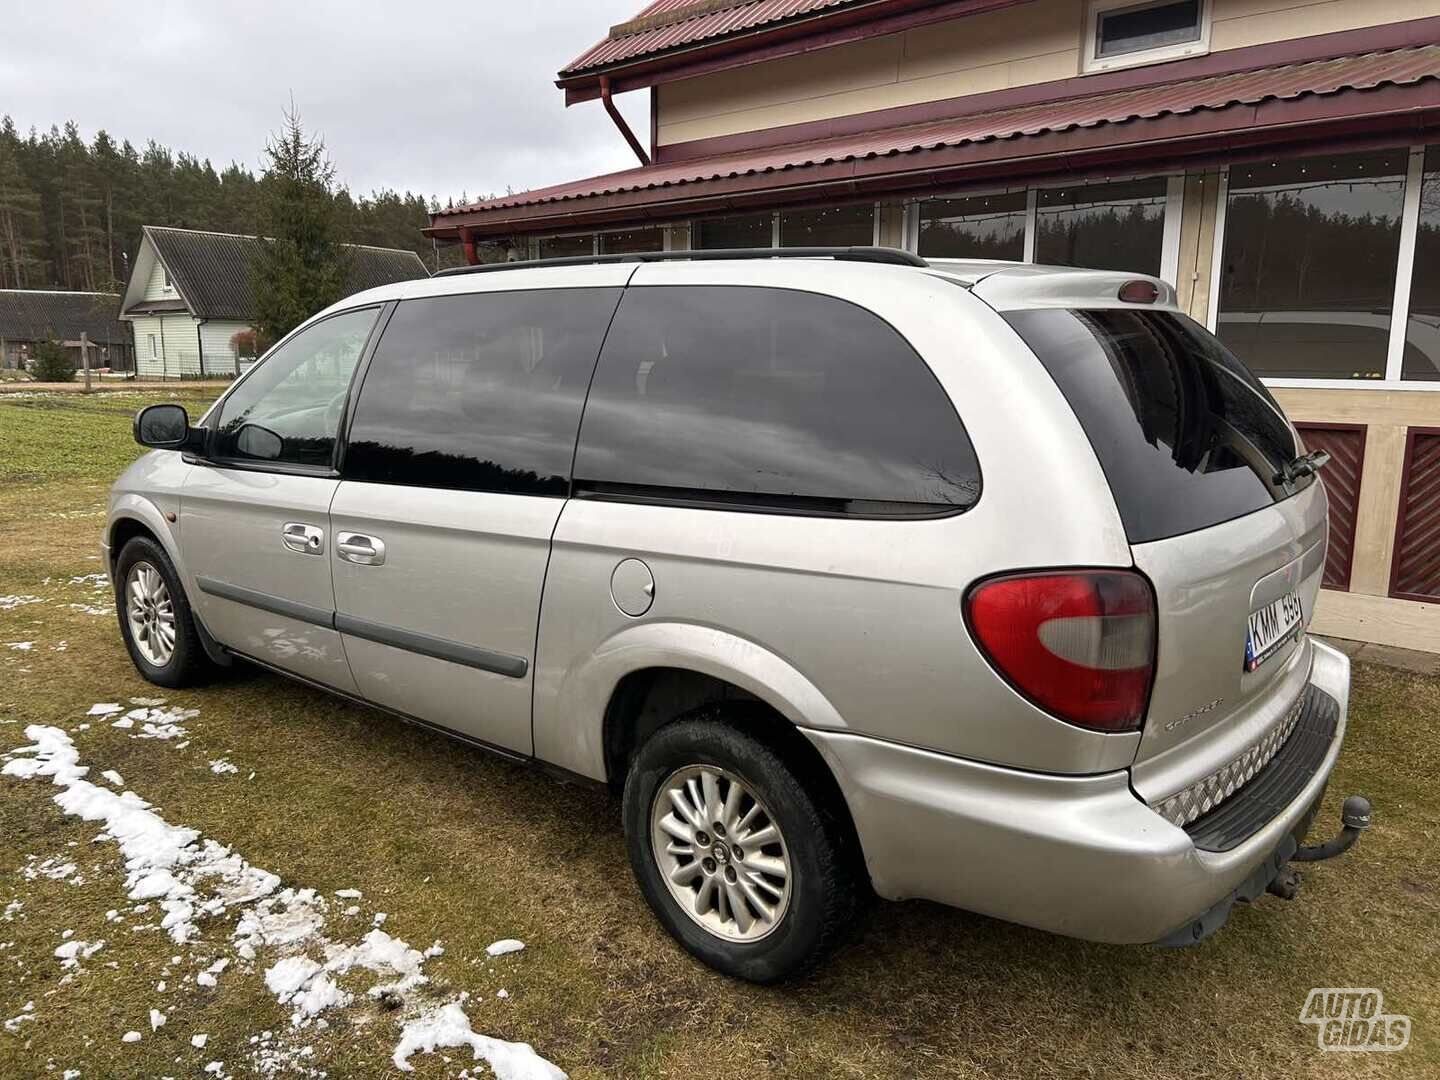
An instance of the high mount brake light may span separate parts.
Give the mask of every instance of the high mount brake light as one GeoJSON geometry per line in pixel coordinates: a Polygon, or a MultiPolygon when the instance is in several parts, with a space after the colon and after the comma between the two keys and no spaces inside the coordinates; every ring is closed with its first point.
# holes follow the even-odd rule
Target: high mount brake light
{"type": "Polygon", "coordinates": [[[1139,573],[1122,570],[1017,573],[989,579],[971,588],[965,600],[966,617],[973,635],[992,664],[1027,698],[1065,721],[1100,732],[1136,731],[1143,723],[1154,671],[1157,612],[1151,587],[1139,573]]]}
{"type": "Polygon", "coordinates": [[[1118,292],[1118,298],[1123,301],[1134,303],[1151,304],[1157,300],[1160,294],[1157,286],[1152,282],[1145,280],[1132,280],[1122,285],[1118,292]]]}

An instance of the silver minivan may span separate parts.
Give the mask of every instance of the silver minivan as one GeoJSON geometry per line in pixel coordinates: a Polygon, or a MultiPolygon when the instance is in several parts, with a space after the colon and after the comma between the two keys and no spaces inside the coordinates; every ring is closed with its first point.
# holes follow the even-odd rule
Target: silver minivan
{"type": "Polygon", "coordinates": [[[1363,799],[1347,804],[1346,832],[1325,846],[1300,847],[1342,746],[1350,685],[1346,656],[1308,636],[1326,554],[1326,500],[1317,467],[1269,393],[1214,337],[1179,311],[1170,285],[1141,275],[1000,263],[939,262],[881,248],[648,254],[470,268],[357,294],[314,317],[279,343],[194,425],[178,405],[153,405],[136,417],[136,439],[152,448],[115,483],[103,542],[124,641],[143,676],[166,687],[191,683],[237,657],[617,793],[638,886],[670,933],[705,963],[748,980],[771,981],[815,963],[837,940],[865,897],[926,898],[1074,937],[1117,943],[1192,943],[1213,933],[1238,902],[1295,890],[1291,860],[1329,857],[1366,825],[1363,799]]]}

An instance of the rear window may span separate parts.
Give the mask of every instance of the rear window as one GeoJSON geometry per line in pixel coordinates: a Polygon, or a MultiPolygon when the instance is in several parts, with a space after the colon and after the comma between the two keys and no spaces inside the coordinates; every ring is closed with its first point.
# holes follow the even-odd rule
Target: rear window
{"type": "Polygon", "coordinates": [[[1277,404],[1260,382],[1210,334],[1187,317],[1175,313],[1121,309],[1086,310],[1049,309],[1009,312],[1004,315],[1052,375],[1090,439],[1116,500],[1130,542],[1153,541],[1212,526],[1272,505],[1313,482],[1310,476],[1288,486],[1275,483],[1275,474],[1298,453],[1294,438],[1277,404]]]}
{"type": "Polygon", "coordinates": [[[786,513],[870,516],[926,516],[958,512],[971,506],[979,496],[980,474],[973,449],[953,405],[925,363],[896,331],[871,312],[836,298],[788,290],[734,286],[664,286],[627,289],[605,343],[585,409],[574,473],[577,492],[601,497],[786,513]]]}

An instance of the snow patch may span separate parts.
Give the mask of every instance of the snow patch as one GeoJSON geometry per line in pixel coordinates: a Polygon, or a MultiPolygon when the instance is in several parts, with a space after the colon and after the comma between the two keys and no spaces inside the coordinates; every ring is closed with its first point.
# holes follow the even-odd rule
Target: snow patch
{"type": "Polygon", "coordinates": [[[492,957],[496,957],[523,950],[525,946],[522,941],[515,939],[503,939],[487,945],[486,954],[492,957]]]}
{"type": "Polygon", "coordinates": [[[96,703],[91,706],[86,715],[91,716],[102,716],[111,715],[123,711],[123,707],[118,703],[96,703]]]}
{"type": "Polygon", "coordinates": [[[392,1058],[396,1067],[407,1072],[415,1071],[408,1058],[417,1053],[433,1053],[438,1049],[470,1046],[474,1060],[484,1060],[494,1072],[497,1080],[567,1080],[566,1074],[552,1063],[539,1056],[529,1044],[503,1041],[475,1033],[466,1014],[458,1002],[451,1002],[406,1024],[392,1058]]]}

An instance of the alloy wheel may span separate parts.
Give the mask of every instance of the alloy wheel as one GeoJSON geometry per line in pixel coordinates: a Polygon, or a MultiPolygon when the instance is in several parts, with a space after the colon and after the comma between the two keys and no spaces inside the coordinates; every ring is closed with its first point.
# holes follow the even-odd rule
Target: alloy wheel
{"type": "Polygon", "coordinates": [[[173,601],[163,577],[153,565],[145,561],[137,561],[128,572],[125,590],[126,616],[133,643],[144,659],[156,667],[164,667],[173,656],[176,642],[176,619],[173,601]]]}
{"type": "Polygon", "coordinates": [[[793,887],[792,863],[779,824],[753,790],[741,778],[718,766],[696,764],[677,769],[659,786],[651,810],[651,843],[658,869],[672,897],[690,919],[712,934],[728,941],[753,943],[778,928],[787,911],[793,887]]]}

